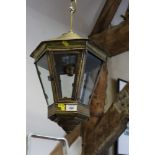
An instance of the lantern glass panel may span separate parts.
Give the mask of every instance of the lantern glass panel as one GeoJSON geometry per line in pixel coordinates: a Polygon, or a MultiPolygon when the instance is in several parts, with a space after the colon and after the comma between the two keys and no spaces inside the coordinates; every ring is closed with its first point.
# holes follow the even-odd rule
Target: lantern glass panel
{"type": "Polygon", "coordinates": [[[74,85],[75,79],[75,75],[77,67],[77,63],[78,55],[77,53],[60,53],[56,52],[58,53],[54,54],[54,58],[56,71],[56,76],[58,80],[58,87],[59,93],[58,91],[59,97],[59,99],[72,99],[74,95],[73,94],[74,85]]]}
{"type": "Polygon", "coordinates": [[[40,61],[37,61],[36,65],[38,73],[39,78],[41,83],[44,94],[46,100],[48,105],[54,104],[52,103],[54,102],[53,95],[51,85],[51,81],[49,80],[49,76],[48,63],[47,56],[46,54],[42,56],[39,60],[40,61]]]}
{"type": "Polygon", "coordinates": [[[86,58],[86,62],[84,71],[82,87],[80,98],[81,103],[84,104],[88,105],[90,97],[92,93],[96,81],[101,67],[103,63],[103,61],[98,58],[89,52],[88,51],[86,58]]]}

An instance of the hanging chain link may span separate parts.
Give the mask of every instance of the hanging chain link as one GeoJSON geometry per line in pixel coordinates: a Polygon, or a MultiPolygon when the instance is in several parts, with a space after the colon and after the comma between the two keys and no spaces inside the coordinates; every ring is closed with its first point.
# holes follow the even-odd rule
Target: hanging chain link
{"type": "Polygon", "coordinates": [[[70,32],[73,32],[73,15],[76,11],[76,7],[77,3],[76,0],[71,0],[71,6],[69,7],[71,15],[70,18],[70,32]]]}

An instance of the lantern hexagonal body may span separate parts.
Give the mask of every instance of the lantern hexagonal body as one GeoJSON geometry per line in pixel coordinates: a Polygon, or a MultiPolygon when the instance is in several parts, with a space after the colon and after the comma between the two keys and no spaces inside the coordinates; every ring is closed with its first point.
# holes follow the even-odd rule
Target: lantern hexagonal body
{"type": "Polygon", "coordinates": [[[77,38],[79,39],[61,39],[46,41],[41,42],[31,55],[35,59],[35,63],[37,71],[48,107],[48,118],[56,122],[61,126],[68,132],[72,130],[79,123],[89,117],[89,103],[91,95],[94,89],[95,84],[100,70],[102,65],[106,60],[106,56],[97,49],[92,46],[92,45],[88,43],[88,39],[77,38]]]}

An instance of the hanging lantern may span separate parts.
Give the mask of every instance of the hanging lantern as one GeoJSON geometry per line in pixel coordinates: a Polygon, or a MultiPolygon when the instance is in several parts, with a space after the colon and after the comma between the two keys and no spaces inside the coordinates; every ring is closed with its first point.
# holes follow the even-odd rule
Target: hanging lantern
{"type": "Polygon", "coordinates": [[[98,49],[94,46],[89,43],[87,38],[83,38],[78,35],[72,31],[72,17],[75,10],[73,3],[76,1],[71,1],[71,28],[69,32],[64,34],[58,38],[54,40],[45,41],[41,42],[37,48],[33,51],[31,55],[35,60],[35,64],[40,81],[43,91],[48,107],[48,118],[51,120],[57,122],[61,126],[68,132],[72,130],[78,124],[89,117],[89,101],[99,74],[101,68],[103,64],[106,60],[106,56],[98,49]]]}

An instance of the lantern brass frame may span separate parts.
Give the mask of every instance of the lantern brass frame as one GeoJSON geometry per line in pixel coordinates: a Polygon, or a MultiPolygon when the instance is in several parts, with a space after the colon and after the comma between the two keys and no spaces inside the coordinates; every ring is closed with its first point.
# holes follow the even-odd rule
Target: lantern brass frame
{"type": "MultiPolygon", "coordinates": [[[[90,43],[88,39],[79,38],[77,39],[67,39],[63,40],[64,36],[56,40],[42,41],[38,46],[32,53],[33,54],[29,55],[35,59],[35,65],[45,53],[47,56],[48,62],[48,66],[50,77],[54,76],[54,81],[52,81],[51,82],[51,88],[53,91],[53,95],[54,103],[50,105],[48,105],[48,118],[56,122],[62,126],[61,124],[65,122],[66,121],[70,120],[69,124],[71,125],[63,129],[67,131],[72,130],[71,128],[75,126],[81,122],[81,120],[87,119],[90,115],[89,112],[89,106],[87,105],[82,104],[79,99],[80,95],[81,85],[83,76],[84,68],[86,61],[85,57],[86,55],[87,50],[88,51],[100,59],[104,62],[106,62],[107,58],[107,57],[103,50],[102,51],[100,50],[90,43]],[[58,95],[58,90],[60,90],[60,88],[58,88],[58,81],[55,81],[56,79],[57,80],[55,68],[52,66],[54,60],[52,60],[53,58],[52,54],[57,52],[58,53],[62,52],[63,54],[64,50],[67,53],[73,53],[73,55],[76,50],[78,54],[78,61],[77,70],[75,74],[74,84],[75,84],[73,92],[74,93],[75,101],[74,99],[70,99],[62,100],[59,99],[60,95],[58,95]],[[58,104],[61,104],[62,102],[65,106],[68,105],[76,105],[77,107],[77,111],[63,111],[58,108],[58,104]],[[74,120],[72,124],[71,120],[74,120]],[[52,72],[54,71],[55,73],[52,72]]],[[[38,74],[41,84],[45,97],[46,98],[45,92],[43,86],[42,82],[39,75],[38,74]]],[[[37,68],[37,73],[39,74],[38,70],[37,68]]],[[[48,103],[47,99],[46,99],[47,103],[48,103]]]]}
{"type": "MultiPolygon", "coordinates": [[[[61,36],[54,40],[44,41],[40,43],[36,49],[32,52],[31,57],[35,58],[35,63],[37,71],[38,74],[40,73],[36,64],[41,57],[46,53],[47,57],[48,68],[50,76],[49,76],[51,84],[51,89],[53,90],[53,94],[54,104],[48,106],[48,118],[55,121],[56,122],[66,130],[67,132],[70,131],[78,124],[84,119],[88,118],[89,116],[89,106],[84,104],[80,103],[80,91],[82,86],[82,82],[85,64],[86,63],[86,59],[85,58],[87,50],[94,55],[100,59],[104,62],[106,62],[106,54],[102,51],[94,47],[90,44],[89,45],[88,40],[87,38],[83,38],[77,34],[73,32],[73,16],[76,11],[76,0],[71,0],[70,13],[70,31],[61,35],[61,36]],[[53,56],[50,56],[55,52],[64,52],[62,51],[69,52],[67,53],[74,51],[79,51],[78,59],[75,76],[73,89],[72,93],[72,97],[74,97],[74,101],[73,99],[60,100],[59,98],[62,93],[58,91],[60,90],[61,91],[59,84],[58,77],[56,77],[56,71],[52,64],[54,64],[53,56]],[[73,105],[78,108],[74,111],[62,111],[58,106],[62,101],[65,106],[68,105],[73,105]],[[80,54],[81,56],[81,61],[80,58],[80,54]]],[[[42,81],[39,75],[38,75],[43,90],[47,104],[48,104],[48,100],[47,99],[42,81]]],[[[99,77],[97,77],[96,82],[98,78],[99,77]]],[[[94,87],[93,90],[94,92],[94,87]]]]}

